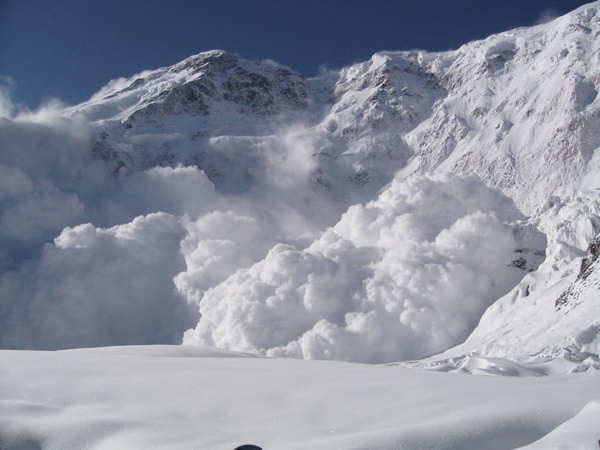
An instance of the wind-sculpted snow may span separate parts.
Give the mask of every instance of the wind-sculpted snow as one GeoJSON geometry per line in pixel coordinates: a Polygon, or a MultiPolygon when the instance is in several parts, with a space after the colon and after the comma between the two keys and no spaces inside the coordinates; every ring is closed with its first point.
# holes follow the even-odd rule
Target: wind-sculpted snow
{"type": "Polygon", "coordinates": [[[375,202],[351,207],[336,225],[303,251],[290,245],[276,245],[262,261],[247,269],[242,269],[218,286],[208,291],[200,303],[201,318],[196,329],[187,333],[184,342],[207,344],[235,350],[260,352],[275,356],[379,362],[423,357],[462,342],[474,328],[486,307],[513,286],[526,272],[511,263],[519,256],[531,251],[528,267],[535,269],[539,261],[532,250],[543,250],[546,241],[540,233],[518,224],[508,224],[522,217],[512,203],[500,193],[487,188],[474,178],[441,177],[418,177],[409,181],[395,180],[375,202]]]}
{"type": "Polygon", "coordinates": [[[594,449],[596,441],[600,441],[598,438],[597,425],[597,419],[600,412],[600,401],[594,400],[585,405],[576,415],[559,426],[541,439],[529,445],[522,447],[518,449],[540,450],[552,448],[556,449],[565,448],[594,449]]]}

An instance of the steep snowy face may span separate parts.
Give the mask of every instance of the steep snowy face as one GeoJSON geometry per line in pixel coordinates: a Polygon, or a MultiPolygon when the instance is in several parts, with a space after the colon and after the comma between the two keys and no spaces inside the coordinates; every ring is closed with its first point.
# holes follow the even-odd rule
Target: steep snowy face
{"type": "Polygon", "coordinates": [[[196,116],[219,115],[218,106],[229,102],[231,114],[270,115],[288,110],[302,109],[307,106],[306,82],[301,76],[282,66],[270,61],[251,62],[221,50],[215,50],[193,56],[173,66],[143,72],[130,78],[115,79],[86,102],[71,109],[71,114],[82,114],[91,120],[121,120],[128,129],[139,124],[161,125],[166,117],[186,115],[196,116]]]}
{"type": "Polygon", "coordinates": [[[416,152],[410,170],[447,170],[457,173],[476,173],[485,181],[501,189],[515,200],[525,211],[532,212],[541,207],[550,195],[566,196],[574,194],[588,168],[593,152],[600,144],[600,99],[597,94],[600,87],[600,19],[599,6],[596,2],[546,24],[502,33],[464,46],[455,52],[449,65],[440,64],[439,74],[449,95],[435,105],[429,118],[405,138],[416,152]]]}
{"type": "Polygon", "coordinates": [[[195,55],[173,66],[140,73],[132,77],[113,80],[85,103],[70,108],[67,112],[69,116],[90,121],[95,124],[97,131],[92,153],[110,163],[114,169],[142,170],[157,166],[198,165],[224,190],[231,190],[234,183],[236,189],[246,189],[251,177],[249,173],[264,166],[260,146],[271,146],[271,135],[285,123],[294,123],[297,115],[305,110],[309,102],[306,83],[303,77],[282,66],[270,61],[250,62],[224,51],[216,50],[195,55]],[[228,136],[265,136],[265,142],[259,139],[239,139],[231,141],[228,136]],[[236,183],[234,178],[242,180],[236,183]]]}
{"type": "Polygon", "coordinates": [[[600,230],[600,198],[597,191],[580,194],[568,202],[552,199],[543,214],[534,219],[538,228],[544,232],[548,238],[546,258],[537,270],[529,273],[508,293],[488,308],[477,327],[464,344],[460,345],[417,365],[443,370],[471,370],[467,367],[480,355],[519,361],[542,373],[550,371],[566,371],[577,372],[600,368],[600,303],[598,299],[598,288],[600,284],[599,245],[598,234],[600,230]]]}
{"type": "MultiPolygon", "coordinates": [[[[370,61],[344,68],[338,73],[331,97],[333,103],[322,120],[322,125],[332,136],[348,141],[353,141],[366,136],[371,136],[388,131],[401,134],[411,130],[430,115],[435,101],[446,96],[446,91],[440,86],[440,80],[431,72],[431,68],[422,61],[422,56],[419,52],[383,53],[374,54],[370,61]]],[[[312,80],[312,86],[318,86],[321,79],[312,80]]]]}
{"type": "Polygon", "coordinates": [[[417,62],[418,54],[395,55],[377,54],[369,61],[308,80],[290,70],[271,61],[251,62],[222,51],[212,51],[193,56],[175,65],[112,81],[89,100],[68,110],[68,115],[92,121],[98,129],[93,150],[94,154],[111,163],[115,170],[123,168],[138,170],[160,165],[192,164],[201,167],[221,191],[239,191],[249,190],[266,177],[265,169],[270,163],[267,147],[289,153],[287,137],[295,135],[311,169],[307,176],[321,196],[332,196],[347,207],[354,202],[368,200],[393,177],[394,172],[405,165],[412,152],[403,142],[403,135],[429,116],[432,105],[446,94],[437,78],[417,62]]]}
{"type": "Polygon", "coordinates": [[[600,87],[600,22],[599,3],[595,2],[549,23],[529,28],[516,29],[467,44],[455,51],[439,53],[417,52],[388,52],[376,54],[371,61],[346,68],[337,74],[332,106],[327,109],[320,126],[335,139],[343,138],[345,148],[342,154],[363,155],[353,163],[365,171],[364,178],[375,179],[374,161],[399,169],[408,161],[403,173],[407,175],[415,172],[448,171],[458,174],[475,174],[512,197],[520,208],[529,214],[537,211],[551,195],[570,196],[577,191],[584,175],[591,170],[593,152],[600,144],[600,99],[597,94],[600,87]]]}
{"type": "Polygon", "coordinates": [[[600,8],[596,1],[552,22],[529,28],[516,29],[465,45],[456,51],[433,53],[422,51],[377,53],[368,61],[308,79],[271,61],[250,62],[221,50],[198,54],[177,64],[111,82],[87,102],[72,108],[68,114],[84,116],[101,126],[94,151],[103,158],[114,161],[115,167],[144,168],[158,165],[195,164],[205,169],[211,180],[230,189],[230,180],[251,167],[245,190],[260,176],[263,160],[259,143],[292,125],[301,125],[313,142],[308,152],[314,160],[311,178],[316,188],[337,193],[336,197],[348,197],[348,192],[356,192],[348,202],[369,200],[403,167],[406,174],[439,170],[462,174],[474,173],[512,197],[524,212],[535,213],[550,195],[567,196],[575,193],[600,142],[600,100],[597,94],[600,84],[600,8]],[[224,165],[234,168],[229,176],[224,165]]]}

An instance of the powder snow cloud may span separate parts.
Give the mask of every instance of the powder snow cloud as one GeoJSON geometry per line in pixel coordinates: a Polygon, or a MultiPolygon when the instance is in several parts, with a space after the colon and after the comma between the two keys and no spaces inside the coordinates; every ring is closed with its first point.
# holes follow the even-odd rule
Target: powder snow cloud
{"type": "Polygon", "coordinates": [[[247,269],[240,270],[225,281],[207,292],[200,304],[201,319],[195,329],[186,333],[184,343],[197,343],[276,356],[379,362],[422,357],[441,351],[464,340],[473,329],[486,307],[515,284],[525,273],[511,263],[516,259],[516,250],[545,248],[544,235],[514,221],[522,218],[510,200],[498,192],[487,188],[475,178],[457,178],[449,176],[424,176],[405,181],[397,179],[373,203],[352,206],[342,217],[340,221],[304,250],[281,244],[272,248],[264,260],[247,269]]]}
{"type": "Polygon", "coordinates": [[[472,178],[441,176],[394,180],[375,201],[350,207],[337,223],[318,238],[313,237],[323,224],[334,223],[341,206],[312,188],[313,153],[320,136],[303,127],[291,128],[261,139],[222,138],[211,143],[224,153],[257,159],[254,184],[241,192],[220,191],[201,169],[192,166],[156,167],[147,170],[114,172],[103,160],[92,158],[92,125],[80,119],[68,119],[50,109],[0,122],[0,243],[1,346],[15,348],[55,348],[142,343],[179,343],[186,328],[185,343],[198,343],[277,356],[341,359],[374,362],[420,357],[439,351],[465,339],[487,306],[516,283],[524,272],[510,265],[519,247],[544,248],[543,237],[513,222],[522,218],[510,200],[472,178]]]}
{"type": "MultiPolygon", "coordinates": [[[[55,348],[143,343],[178,343],[188,328],[183,341],[277,356],[380,362],[425,356],[463,341],[488,305],[512,287],[524,273],[512,264],[517,249],[546,247],[542,236],[515,222],[523,218],[509,199],[473,178],[443,176],[396,179],[374,201],[345,208],[356,198],[327,183],[319,184],[320,169],[329,170],[322,154],[328,146],[322,130],[299,125],[282,127],[264,136],[218,136],[207,139],[204,163],[212,178],[193,164],[133,170],[116,168],[92,153],[99,126],[78,115],[69,116],[58,101],[34,111],[21,111],[0,122],[0,321],[0,346],[14,348],[55,348]]],[[[133,147],[150,145],[153,138],[174,146],[179,134],[141,135],[130,136],[133,147]]],[[[352,156],[328,177],[345,179],[357,173],[352,156]]],[[[383,161],[370,161],[387,180],[383,161]]],[[[365,137],[357,148],[379,145],[365,137]]]]}

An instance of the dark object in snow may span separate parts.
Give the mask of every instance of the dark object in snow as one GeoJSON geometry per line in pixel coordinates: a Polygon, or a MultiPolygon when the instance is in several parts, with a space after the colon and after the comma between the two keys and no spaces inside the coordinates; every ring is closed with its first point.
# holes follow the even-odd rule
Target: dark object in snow
{"type": "Polygon", "coordinates": [[[234,450],[262,450],[262,448],[258,446],[250,444],[245,444],[235,448],[234,450]]]}

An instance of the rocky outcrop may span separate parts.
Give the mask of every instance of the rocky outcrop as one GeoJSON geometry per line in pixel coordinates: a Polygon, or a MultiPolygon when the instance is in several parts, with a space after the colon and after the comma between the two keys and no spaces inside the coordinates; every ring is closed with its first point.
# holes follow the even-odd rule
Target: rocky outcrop
{"type": "Polygon", "coordinates": [[[592,289],[600,291],[600,286],[595,282],[588,279],[593,272],[599,269],[596,263],[600,254],[600,235],[597,235],[589,244],[586,254],[581,261],[579,272],[576,279],[555,301],[555,307],[558,312],[565,307],[575,307],[578,302],[580,293],[586,290],[592,289]]]}

